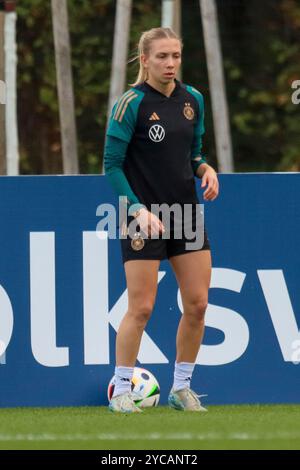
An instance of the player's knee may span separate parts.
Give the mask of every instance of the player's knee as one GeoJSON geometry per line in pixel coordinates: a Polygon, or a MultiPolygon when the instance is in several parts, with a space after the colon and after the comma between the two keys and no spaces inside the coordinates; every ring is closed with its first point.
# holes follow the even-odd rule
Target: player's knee
{"type": "Polygon", "coordinates": [[[198,323],[204,321],[205,313],[207,308],[208,302],[209,301],[205,298],[199,298],[190,303],[188,310],[188,317],[192,323],[198,323]]]}
{"type": "Polygon", "coordinates": [[[153,310],[154,304],[150,301],[144,301],[141,303],[130,312],[131,316],[134,320],[137,325],[143,327],[146,325],[151,316],[153,310]]]}

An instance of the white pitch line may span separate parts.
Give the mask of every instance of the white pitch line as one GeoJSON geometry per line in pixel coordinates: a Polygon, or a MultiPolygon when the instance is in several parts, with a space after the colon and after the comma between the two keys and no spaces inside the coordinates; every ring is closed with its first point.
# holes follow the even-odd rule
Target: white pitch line
{"type": "Polygon", "coordinates": [[[190,440],[209,441],[224,440],[228,441],[235,440],[243,441],[252,440],[260,440],[267,441],[276,439],[287,440],[300,439],[300,433],[298,432],[293,433],[289,432],[276,432],[274,433],[259,434],[253,433],[231,433],[227,434],[219,433],[172,433],[164,434],[160,433],[140,434],[130,434],[128,435],[112,433],[86,434],[53,434],[49,433],[41,434],[0,434],[0,442],[9,441],[32,441],[36,442],[43,441],[136,441],[145,440],[154,441],[158,440],[162,441],[171,440],[190,440]]]}

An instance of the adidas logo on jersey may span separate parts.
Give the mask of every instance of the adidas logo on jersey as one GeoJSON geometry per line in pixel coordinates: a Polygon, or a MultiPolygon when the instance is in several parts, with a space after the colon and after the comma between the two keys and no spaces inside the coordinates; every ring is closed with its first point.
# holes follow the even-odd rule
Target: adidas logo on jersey
{"type": "Polygon", "coordinates": [[[157,113],[153,112],[149,119],[150,120],[160,120],[159,115],[158,117],[157,113]]]}

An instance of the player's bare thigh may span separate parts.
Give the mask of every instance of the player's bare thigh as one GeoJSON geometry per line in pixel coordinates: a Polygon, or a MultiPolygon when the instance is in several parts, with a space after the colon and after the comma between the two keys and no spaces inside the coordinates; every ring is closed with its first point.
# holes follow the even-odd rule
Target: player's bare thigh
{"type": "Polygon", "coordinates": [[[124,266],[127,284],[128,296],[128,309],[133,311],[136,307],[140,308],[142,304],[149,307],[153,307],[157,291],[158,272],[160,264],[160,260],[129,260],[124,263],[124,266]]]}
{"type": "Polygon", "coordinates": [[[172,257],[169,259],[178,283],[180,289],[183,305],[186,303],[192,303],[201,301],[205,303],[207,301],[208,293],[211,277],[211,254],[210,250],[205,250],[201,251],[192,251],[172,257]]]}

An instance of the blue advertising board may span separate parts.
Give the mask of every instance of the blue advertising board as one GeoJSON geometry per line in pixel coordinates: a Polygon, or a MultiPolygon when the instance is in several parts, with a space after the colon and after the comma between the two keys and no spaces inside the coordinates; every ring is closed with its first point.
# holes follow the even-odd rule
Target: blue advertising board
{"type": "MultiPolygon", "coordinates": [[[[126,284],[118,239],[109,239],[106,231],[96,232],[101,204],[117,204],[117,199],[104,176],[28,176],[0,178],[0,407],[33,406],[103,405],[107,403],[106,390],[114,371],[116,331],[127,308],[126,284]]],[[[300,291],[299,287],[300,271],[299,233],[300,229],[300,174],[234,174],[220,176],[220,197],[213,202],[205,203],[205,221],[212,249],[213,269],[206,320],[206,331],[191,384],[198,393],[209,394],[204,404],[254,403],[300,403],[300,291]]],[[[165,404],[172,381],[175,356],[175,338],[182,307],[177,285],[168,260],[160,264],[158,292],[154,310],[143,337],[137,364],[153,372],[161,385],[161,403],[165,404]]],[[[198,179],[197,186],[201,201],[202,193],[198,179]]]]}

